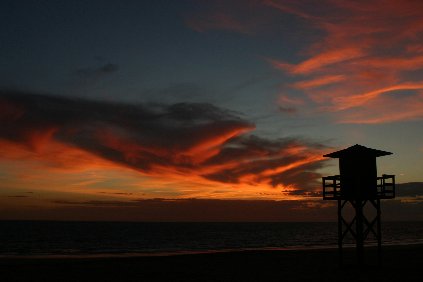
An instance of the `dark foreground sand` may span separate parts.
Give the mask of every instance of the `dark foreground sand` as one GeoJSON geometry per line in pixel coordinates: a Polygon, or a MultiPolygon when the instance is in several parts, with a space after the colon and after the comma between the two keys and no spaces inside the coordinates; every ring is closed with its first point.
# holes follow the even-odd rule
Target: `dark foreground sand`
{"type": "Polygon", "coordinates": [[[360,268],[356,266],[352,250],[348,250],[345,256],[345,267],[338,267],[338,254],[336,249],[328,250],[288,251],[248,251],[238,252],[151,257],[100,258],[80,259],[71,258],[53,259],[0,259],[0,281],[423,281],[423,244],[412,246],[398,246],[384,247],[382,266],[377,266],[373,249],[366,249],[367,266],[360,268]]]}

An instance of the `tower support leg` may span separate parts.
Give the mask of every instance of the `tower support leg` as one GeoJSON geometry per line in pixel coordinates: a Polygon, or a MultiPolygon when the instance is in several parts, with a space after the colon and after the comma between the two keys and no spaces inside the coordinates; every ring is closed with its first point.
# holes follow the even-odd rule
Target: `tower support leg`
{"type": "Polygon", "coordinates": [[[342,202],[339,198],[338,201],[338,243],[339,261],[339,266],[342,267],[343,265],[343,252],[342,248],[343,236],[343,231],[342,212],[342,202]]]}
{"type": "Polygon", "coordinates": [[[356,243],[357,261],[359,266],[362,266],[364,263],[364,239],[363,220],[364,222],[363,213],[363,204],[362,200],[356,200],[355,202],[356,222],[356,243]]]}
{"type": "Polygon", "coordinates": [[[382,249],[382,240],[381,221],[381,210],[380,199],[377,199],[376,203],[377,215],[376,222],[377,220],[377,254],[378,264],[381,265],[382,249]]]}
{"type": "Polygon", "coordinates": [[[360,199],[348,200],[338,199],[338,207],[337,211],[338,219],[338,241],[339,263],[341,268],[343,265],[343,241],[346,235],[350,234],[354,238],[356,245],[357,264],[361,267],[365,264],[364,255],[364,243],[368,236],[370,234],[374,235],[377,241],[377,260],[379,265],[381,264],[382,254],[382,242],[381,219],[381,206],[380,199],[374,199],[366,200],[360,199]],[[343,210],[346,204],[351,204],[355,214],[352,220],[346,220],[343,216],[343,210]],[[364,213],[364,208],[368,202],[376,209],[376,216],[369,220],[364,213]]]}

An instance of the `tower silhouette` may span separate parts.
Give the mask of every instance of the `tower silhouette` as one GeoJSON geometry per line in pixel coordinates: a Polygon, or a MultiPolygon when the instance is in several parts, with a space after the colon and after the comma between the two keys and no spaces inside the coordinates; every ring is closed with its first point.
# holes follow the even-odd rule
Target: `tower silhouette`
{"type": "Polygon", "coordinates": [[[351,234],[356,244],[357,261],[359,265],[363,265],[364,261],[364,243],[370,232],[376,237],[377,243],[377,251],[379,264],[381,260],[381,245],[382,241],[381,224],[381,210],[380,199],[391,199],[395,197],[395,176],[383,174],[380,178],[377,174],[376,157],[390,155],[393,153],[369,148],[357,144],[348,148],[325,155],[323,157],[338,158],[340,175],[323,177],[323,200],[336,200],[338,204],[337,212],[338,216],[338,243],[340,264],[343,265],[343,243],[347,234],[351,234]],[[344,210],[349,203],[355,211],[352,220],[348,221],[344,215],[344,210]],[[376,210],[376,215],[369,219],[369,215],[364,213],[364,208],[366,205],[376,210]]]}

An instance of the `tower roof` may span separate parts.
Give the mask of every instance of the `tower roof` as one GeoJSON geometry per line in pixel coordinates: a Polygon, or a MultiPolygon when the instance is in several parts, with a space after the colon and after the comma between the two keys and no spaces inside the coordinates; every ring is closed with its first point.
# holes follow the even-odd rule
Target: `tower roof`
{"type": "Polygon", "coordinates": [[[378,157],[383,156],[390,155],[393,153],[380,150],[370,148],[360,145],[357,144],[352,146],[345,149],[334,152],[324,155],[324,157],[337,158],[350,157],[354,156],[367,157],[378,157]]]}

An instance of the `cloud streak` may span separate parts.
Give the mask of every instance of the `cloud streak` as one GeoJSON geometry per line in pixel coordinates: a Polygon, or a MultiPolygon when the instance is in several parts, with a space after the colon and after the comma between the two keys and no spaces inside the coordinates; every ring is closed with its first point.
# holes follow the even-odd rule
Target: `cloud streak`
{"type": "Polygon", "coordinates": [[[416,110],[415,104],[422,105],[421,89],[423,70],[423,52],[422,46],[423,22],[420,12],[423,8],[423,3],[418,1],[404,1],[400,0],[342,1],[325,0],[313,5],[306,1],[291,1],[263,0],[261,1],[210,1],[205,20],[197,22],[202,31],[213,30],[228,30],[245,34],[253,30],[255,34],[274,32],[274,36],[285,36],[287,41],[294,32],[301,36],[305,31],[312,30],[314,35],[310,44],[300,47],[297,53],[289,58],[290,62],[273,57],[266,59],[273,67],[281,71],[289,82],[283,87],[283,96],[294,96],[300,91],[311,101],[295,109],[299,112],[310,112],[310,108],[314,108],[314,113],[327,113],[335,122],[346,123],[382,123],[423,119],[422,111],[416,110]],[[279,33],[286,17],[292,17],[298,21],[294,31],[291,27],[287,33],[279,33]],[[390,114],[394,100],[404,114],[390,114]],[[401,91],[407,90],[414,93],[414,99],[403,99],[401,91]],[[387,92],[396,97],[390,99],[384,97],[387,92]],[[252,11],[261,16],[251,16],[252,11]],[[238,19],[232,21],[226,19],[238,19]]]}
{"type": "Polygon", "coordinates": [[[185,24],[190,28],[198,32],[221,31],[244,34],[250,36],[255,36],[262,32],[264,27],[272,26],[278,23],[278,19],[272,16],[269,16],[269,13],[274,14],[274,10],[263,4],[263,0],[233,0],[229,1],[223,0],[214,0],[212,1],[200,1],[202,5],[198,5],[196,9],[185,17],[185,24]]]}
{"type": "Polygon", "coordinates": [[[311,27],[322,31],[323,35],[302,51],[308,58],[294,64],[276,60],[270,60],[273,66],[294,77],[297,81],[290,86],[302,90],[317,106],[319,111],[326,111],[333,114],[337,121],[347,123],[383,123],[423,118],[422,112],[415,108],[416,104],[421,105],[423,101],[421,95],[421,76],[423,69],[421,48],[416,47],[422,44],[423,21],[418,11],[423,8],[422,3],[415,1],[332,1],[325,1],[320,8],[313,9],[302,1],[269,1],[264,4],[303,19],[311,27]],[[396,104],[407,114],[390,114],[394,100],[396,104]],[[413,99],[400,98],[404,90],[414,92],[413,99]],[[384,96],[388,93],[396,97],[388,99],[384,96]]]}
{"type": "MultiPolygon", "coordinates": [[[[256,127],[252,123],[240,118],[236,114],[209,104],[183,103],[170,105],[154,104],[132,104],[103,102],[35,94],[3,91],[0,96],[0,127],[0,140],[5,147],[9,144],[16,144],[32,152],[35,158],[62,159],[68,150],[82,150],[95,156],[95,161],[102,159],[122,167],[130,168],[148,176],[173,177],[213,183],[275,187],[312,190],[318,187],[317,181],[321,176],[314,171],[322,167],[322,151],[324,146],[316,142],[295,138],[269,140],[257,137],[249,133],[256,127]],[[54,147],[62,148],[63,153],[59,155],[48,153],[54,147]]],[[[9,150],[2,150],[7,156],[9,150]]],[[[82,162],[89,162],[85,156],[82,162]]],[[[72,165],[77,165],[74,159],[72,165]]]]}
{"type": "Polygon", "coordinates": [[[117,72],[119,70],[119,66],[116,64],[112,63],[108,63],[101,66],[95,68],[91,67],[87,68],[80,68],[75,71],[76,72],[74,73],[83,78],[92,77],[96,77],[117,72]]]}

